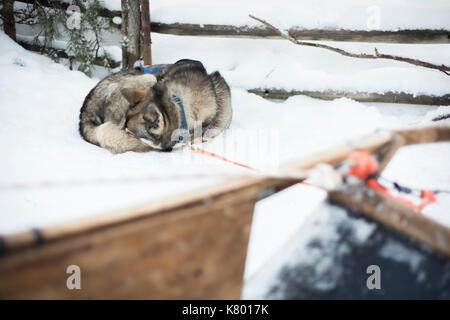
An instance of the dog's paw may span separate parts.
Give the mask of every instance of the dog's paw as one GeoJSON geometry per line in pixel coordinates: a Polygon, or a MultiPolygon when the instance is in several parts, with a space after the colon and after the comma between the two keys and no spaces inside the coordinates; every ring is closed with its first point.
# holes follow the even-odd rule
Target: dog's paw
{"type": "Polygon", "coordinates": [[[97,141],[101,144],[106,141],[107,141],[109,137],[113,136],[114,134],[117,130],[117,125],[111,122],[106,122],[95,128],[95,136],[97,141]]]}
{"type": "Polygon", "coordinates": [[[157,81],[156,77],[154,75],[150,74],[144,74],[140,76],[140,81],[142,81],[143,82],[145,87],[151,87],[155,85],[157,81]]]}
{"type": "Polygon", "coordinates": [[[118,126],[111,122],[106,122],[96,128],[95,132],[96,138],[100,146],[110,151],[115,154],[124,152],[123,146],[126,145],[125,141],[128,134],[118,126]]]}

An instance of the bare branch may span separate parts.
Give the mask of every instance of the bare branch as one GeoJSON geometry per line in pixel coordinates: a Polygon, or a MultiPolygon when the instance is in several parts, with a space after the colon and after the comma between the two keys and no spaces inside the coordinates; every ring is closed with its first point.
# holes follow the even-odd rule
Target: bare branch
{"type": "Polygon", "coordinates": [[[320,48],[332,51],[340,54],[345,56],[357,58],[368,59],[387,59],[405,62],[411,64],[427,68],[435,69],[440,71],[448,75],[450,71],[450,67],[443,65],[437,65],[416,59],[391,55],[387,54],[381,54],[375,47],[375,55],[369,54],[357,54],[351,53],[342,49],[323,44],[307,42],[303,41],[299,41],[290,35],[283,32],[266,21],[256,17],[250,14],[249,17],[260,22],[270,29],[276,32],[280,36],[298,45],[308,46],[320,48]]]}
{"type": "Polygon", "coordinates": [[[443,120],[448,119],[450,118],[450,113],[448,114],[446,114],[440,115],[432,119],[432,121],[439,121],[443,120]]]}

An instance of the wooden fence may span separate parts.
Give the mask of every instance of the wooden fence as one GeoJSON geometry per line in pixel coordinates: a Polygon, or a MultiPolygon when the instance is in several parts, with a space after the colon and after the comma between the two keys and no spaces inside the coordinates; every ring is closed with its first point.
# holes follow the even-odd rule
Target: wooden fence
{"type": "MultiPolygon", "coordinates": [[[[313,29],[309,30],[297,29],[290,29],[289,34],[299,40],[322,40],[345,41],[378,42],[401,43],[450,43],[450,30],[415,30],[383,31],[325,30],[313,29]]],[[[370,92],[358,92],[336,91],[331,90],[321,91],[295,90],[291,91],[271,88],[252,88],[247,91],[257,94],[266,98],[285,99],[291,96],[301,94],[321,99],[329,100],[341,97],[347,97],[362,102],[379,102],[436,105],[450,105],[450,93],[441,96],[429,95],[416,95],[403,92],[388,92],[381,94],[370,92]]],[[[264,27],[238,27],[234,26],[205,24],[206,25],[192,24],[151,22],[151,32],[176,35],[205,36],[241,37],[262,38],[276,38],[277,36],[275,32],[264,27]]],[[[121,17],[122,11],[112,11],[105,8],[101,11],[100,15],[107,18],[121,17]]],[[[39,46],[21,42],[23,46],[30,50],[40,51],[39,46]]],[[[55,50],[62,57],[69,57],[63,50],[55,50]]],[[[40,0],[44,6],[51,6],[50,1],[40,0]]],[[[118,66],[120,61],[111,61],[111,65],[118,66]]],[[[68,3],[60,3],[63,9],[68,7],[68,3]]],[[[23,3],[33,3],[33,0],[22,0],[23,3]]],[[[113,25],[120,29],[120,25],[113,25]]],[[[81,8],[81,13],[86,9],[81,8]]]]}

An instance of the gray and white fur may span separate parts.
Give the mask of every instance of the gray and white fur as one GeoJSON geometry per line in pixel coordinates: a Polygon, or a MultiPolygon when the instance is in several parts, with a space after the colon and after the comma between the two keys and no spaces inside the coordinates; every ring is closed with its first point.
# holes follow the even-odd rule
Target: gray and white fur
{"type": "Polygon", "coordinates": [[[230,125],[232,113],[230,89],[218,71],[208,75],[202,64],[188,59],[171,65],[163,65],[167,68],[157,72],[155,76],[137,71],[115,73],[102,80],[86,97],[80,112],[80,121],[79,125],[80,133],[86,141],[107,149],[115,154],[129,151],[144,152],[152,150],[162,150],[169,151],[180,143],[181,114],[179,105],[174,101],[174,95],[181,99],[190,136],[190,141],[197,142],[210,139],[221,133],[230,125]],[[200,136],[195,137],[193,132],[200,132],[200,136]]]}

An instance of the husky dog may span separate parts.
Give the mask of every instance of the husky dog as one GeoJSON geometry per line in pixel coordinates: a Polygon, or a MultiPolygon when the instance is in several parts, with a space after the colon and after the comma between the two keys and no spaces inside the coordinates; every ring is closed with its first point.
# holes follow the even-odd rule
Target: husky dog
{"type": "Polygon", "coordinates": [[[105,78],[88,94],[81,109],[79,129],[83,138],[87,141],[107,149],[114,153],[120,153],[128,151],[143,152],[153,150],[160,150],[169,151],[180,144],[190,141],[197,142],[207,140],[216,136],[229,127],[232,115],[230,89],[221,75],[217,71],[209,75],[201,63],[193,60],[181,60],[172,65],[162,65],[155,74],[144,74],[140,71],[122,72],[116,73],[105,78]]]}

